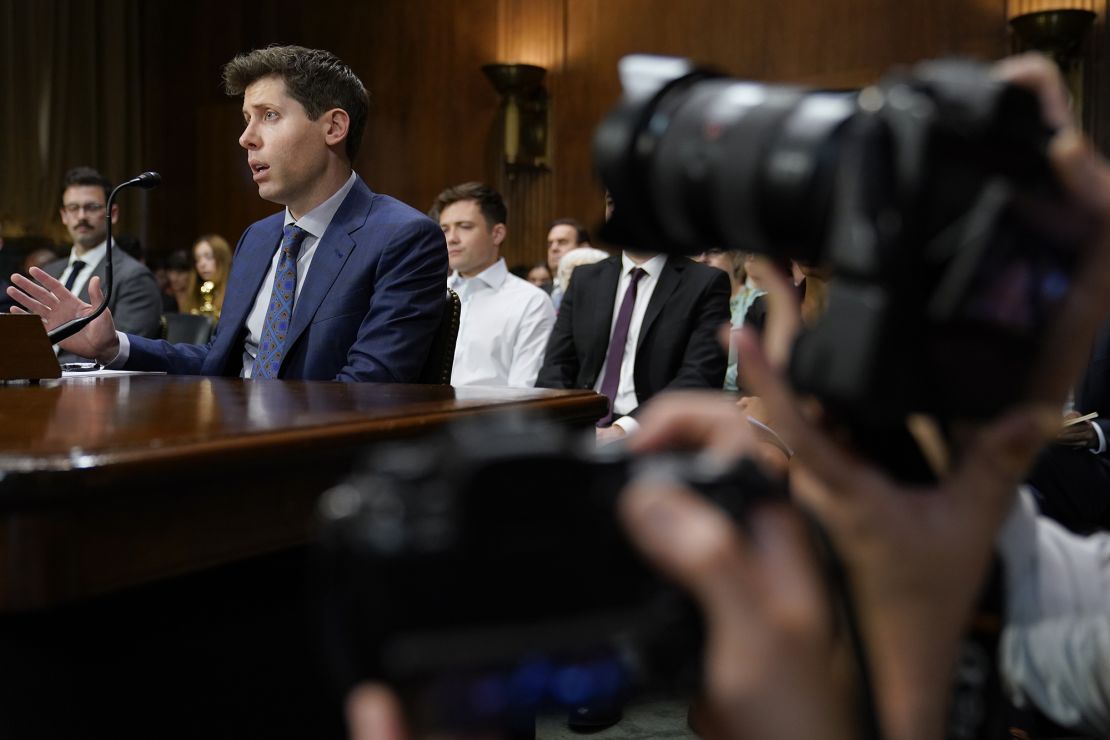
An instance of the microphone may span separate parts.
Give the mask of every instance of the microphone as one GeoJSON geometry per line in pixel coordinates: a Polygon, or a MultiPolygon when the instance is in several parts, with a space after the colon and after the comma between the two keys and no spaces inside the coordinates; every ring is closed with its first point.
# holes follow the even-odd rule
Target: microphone
{"type": "Polygon", "coordinates": [[[102,302],[91,314],[68,321],[48,333],[48,338],[51,344],[56,344],[77,333],[104,312],[107,306],[113,289],[112,232],[112,220],[111,215],[114,198],[118,192],[126,188],[135,187],[146,190],[152,189],[161,184],[162,178],[157,172],[147,171],[115,187],[108,197],[106,207],[106,219],[107,235],[105,259],[105,283],[102,302]]]}

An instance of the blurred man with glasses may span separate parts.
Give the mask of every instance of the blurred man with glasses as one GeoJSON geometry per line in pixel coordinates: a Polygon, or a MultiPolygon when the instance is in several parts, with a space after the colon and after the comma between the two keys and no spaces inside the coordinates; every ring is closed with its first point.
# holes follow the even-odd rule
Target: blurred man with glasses
{"type": "MultiPolygon", "coordinates": [[[[77,167],[67,172],[64,179],[60,216],[74,243],[68,256],[47,264],[43,269],[86,302],[90,302],[88,284],[92,276],[99,276],[103,284],[106,273],[105,255],[108,217],[114,225],[118,220],[118,205],[113,205],[111,214],[106,213],[106,202],[113,185],[101,174],[90,167],[77,167]]],[[[153,275],[145,266],[119,249],[113,248],[114,288],[108,305],[117,326],[121,331],[153,338],[161,335],[161,295],[153,275]]],[[[81,359],[63,351],[59,356],[60,361],[69,362],[81,359]]]]}

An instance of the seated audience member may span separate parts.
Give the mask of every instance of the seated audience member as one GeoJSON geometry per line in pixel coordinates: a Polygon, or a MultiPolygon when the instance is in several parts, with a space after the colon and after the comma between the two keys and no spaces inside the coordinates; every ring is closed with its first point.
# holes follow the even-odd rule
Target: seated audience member
{"type": "MultiPolygon", "coordinates": [[[[27,276],[32,267],[43,268],[48,264],[58,259],[58,254],[54,249],[44,246],[32,246],[25,254],[21,263],[20,274],[27,276]]],[[[5,313],[15,304],[6,293],[6,287],[10,284],[7,275],[0,275],[0,313],[5,313]]],[[[3,241],[0,237],[0,249],[3,249],[3,241]]]]}
{"type": "Polygon", "coordinates": [[[609,258],[611,253],[587,246],[574,249],[560,260],[557,275],[558,283],[563,287],[564,291],[569,289],[574,271],[582,265],[593,264],[609,258]]]}
{"type": "MultiPolygon", "coordinates": [[[[49,262],[41,271],[56,279],[82,301],[90,302],[90,283],[93,278],[103,280],[106,273],[105,257],[108,218],[117,224],[120,206],[114,204],[111,215],[105,212],[108,197],[113,186],[102,174],[88,167],[76,167],[64,176],[60,216],[74,242],[68,257],[49,262]]],[[[113,290],[108,306],[117,327],[122,331],[148,338],[158,337],[161,332],[162,300],[152,273],[131,255],[113,244],[113,290]]],[[[59,361],[68,362],[91,358],[78,352],[70,352],[64,346],[59,355],[59,361]]],[[[94,306],[100,302],[97,295],[91,301],[94,306]]]]}
{"type": "Polygon", "coordinates": [[[173,312],[182,312],[182,307],[189,304],[189,288],[192,274],[196,271],[193,261],[185,250],[176,250],[168,256],[166,263],[167,283],[166,290],[174,304],[173,312]]]}
{"type": "Polygon", "coordinates": [[[549,228],[547,239],[548,249],[547,265],[553,279],[552,300],[557,310],[567,287],[561,283],[558,276],[558,266],[563,257],[570,252],[576,249],[590,246],[590,237],[585,227],[575,219],[567,218],[562,218],[554,220],[549,228]]]}
{"type": "MultiPolygon", "coordinates": [[[[765,292],[758,287],[758,280],[747,273],[747,266],[755,260],[755,254],[737,251],[719,250],[707,250],[694,259],[699,262],[723,270],[729,275],[731,287],[730,310],[731,325],[734,331],[741,327],[749,308],[756,298],[765,292]]],[[[729,346],[729,362],[724,384],[725,390],[738,390],[737,381],[737,356],[735,347],[729,346]]]]}
{"type": "Polygon", "coordinates": [[[461,297],[462,309],[452,372],[452,386],[479,385],[532,387],[543,360],[544,349],[555,319],[554,310],[545,292],[509,272],[499,250],[507,235],[507,210],[500,194],[490,187],[474,181],[448,188],[439,194],[431,210],[446,237],[448,258],[452,272],[447,285],[461,297]]]}
{"type": "Polygon", "coordinates": [[[1028,478],[1041,512],[1075,532],[1084,533],[1110,528],[1110,450],[1107,443],[1110,438],[1110,321],[1101,327],[1095,338],[1087,367],[1074,391],[1074,409],[1067,411],[1062,422],[1094,412],[1098,414],[1096,418],[1062,427],[1054,442],[1043,450],[1028,478]]]}
{"type": "MultiPolygon", "coordinates": [[[[262,198],[284,206],[283,210],[248,227],[240,240],[228,281],[219,328],[207,345],[169,344],[118,331],[107,312],[62,345],[116,368],[190,374],[347,381],[412,382],[418,380],[443,312],[447,261],[442,234],[428,218],[398,201],[372,192],[351,168],[367,121],[367,91],[353,71],[329,52],[294,46],[273,46],[237,56],[223,68],[226,94],[243,97],[244,128],[239,140],[262,198]]],[[[90,309],[49,275],[34,271],[37,283],[17,278],[15,299],[46,319],[49,329],[90,309]]],[[[94,303],[101,295],[95,277],[88,292],[94,303]]]]}
{"type": "Polygon", "coordinates": [[[608,398],[611,410],[597,422],[599,441],[614,440],[636,430],[634,415],[642,403],[663,390],[681,388],[721,388],[728,359],[717,342],[717,331],[728,322],[728,277],[720,271],[684,258],[625,249],[621,255],[575,269],[574,278],[561,305],[536,386],[551,388],[592,388],[608,398]]]}
{"type": "Polygon", "coordinates": [[[152,272],[161,295],[163,314],[177,312],[177,302],[172,292],[170,284],[170,275],[167,268],[168,258],[165,254],[155,252],[151,254],[147,261],[148,267],[152,272]]]}
{"type": "Polygon", "coordinates": [[[28,251],[23,261],[22,272],[24,275],[28,275],[31,268],[36,267],[42,269],[47,265],[56,260],[58,256],[54,250],[46,247],[37,247],[28,251]]]}
{"type": "Polygon", "coordinates": [[[553,283],[553,275],[547,263],[541,262],[534,265],[526,271],[525,280],[550,293],[553,283]]]}
{"type": "MultiPolygon", "coordinates": [[[[854,657],[841,622],[833,615],[806,521],[792,505],[773,504],[753,509],[742,529],[692,491],[659,479],[634,483],[623,495],[620,514],[634,542],[666,576],[687,588],[702,608],[706,624],[705,682],[718,724],[716,737],[792,740],[796,738],[930,740],[943,738],[960,643],[997,547],[1005,565],[1007,600],[1000,659],[1002,685],[1017,701],[1032,701],[1055,721],[1105,737],[1110,735],[1110,600],[1110,545],[1105,534],[1083,539],[1034,514],[1030,498],[1014,494],[1040,446],[1059,431],[1059,405],[1086,358],[1077,336],[1092,335],[1110,305],[1110,167],[1071,125],[1063,85],[1057,69],[1043,57],[1028,55],[998,64],[999,75],[1039,90],[1046,126],[1056,132],[1049,157],[1064,185],[1099,218],[1100,230],[1060,317],[1060,333],[1050,333],[1035,362],[1037,403],[1024,405],[974,432],[955,449],[956,463],[931,490],[898,484],[820,427],[776,370],[786,358],[766,354],[749,328],[740,333],[745,379],[763,398],[796,448],[790,480],[794,498],[826,529],[843,565],[864,649],[854,657]],[[868,728],[853,660],[866,659],[878,728],[868,728]]],[[[643,413],[643,430],[629,447],[646,454],[672,448],[708,450],[725,457],[740,457],[751,451],[751,429],[734,405],[691,395],[661,400],[643,413]]],[[[348,708],[354,738],[401,740],[406,736],[395,698],[383,687],[362,687],[351,695],[348,708]]],[[[789,346],[790,336],[771,337],[766,347],[789,346]]]]}
{"type": "Polygon", "coordinates": [[[225,239],[218,235],[213,234],[200,237],[193,246],[193,260],[194,268],[189,275],[189,282],[180,311],[184,313],[210,315],[214,322],[218,321],[221,313],[232,256],[230,247],[225,239]]]}

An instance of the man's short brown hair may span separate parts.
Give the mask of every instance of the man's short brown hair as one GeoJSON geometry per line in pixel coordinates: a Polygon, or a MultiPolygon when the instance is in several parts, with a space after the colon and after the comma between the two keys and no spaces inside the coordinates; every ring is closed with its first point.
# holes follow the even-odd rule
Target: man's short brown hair
{"type": "Polygon", "coordinates": [[[105,205],[113,188],[112,182],[97,170],[87,166],[78,166],[67,171],[64,176],[59,200],[63,199],[66,190],[71,187],[86,186],[99,187],[104,191],[105,205]]]}
{"type": "Polygon", "coordinates": [[[479,182],[471,181],[447,188],[438,195],[428,215],[434,220],[438,221],[440,213],[449,206],[457,202],[471,200],[476,201],[483,216],[487,222],[487,228],[491,228],[499,223],[503,224],[507,223],[507,208],[501,195],[494,188],[479,182]]]}
{"type": "Polygon", "coordinates": [[[328,110],[340,108],[347,112],[350,122],[346,142],[346,154],[353,163],[360,146],[367,119],[369,103],[367,92],[361,81],[350,68],[330,52],[297,46],[271,46],[238,55],[223,67],[224,91],[230,96],[239,96],[252,84],[262,78],[273,76],[283,78],[288,95],[302,105],[311,120],[315,120],[328,110]]]}

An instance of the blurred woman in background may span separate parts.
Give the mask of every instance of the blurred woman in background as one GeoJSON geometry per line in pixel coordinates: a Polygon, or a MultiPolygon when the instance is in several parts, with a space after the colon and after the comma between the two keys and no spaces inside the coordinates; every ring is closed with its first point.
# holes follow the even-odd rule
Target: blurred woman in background
{"type": "Polygon", "coordinates": [[[179,310],[183,313],[210,315],[214,322],[218,321],[222,307],[231,260],[231,250],[227,241],[219,235],[211,234],[200,237],[192,248],[194,267],[187,290],[183,299],[179,299],[179,310]]]}

